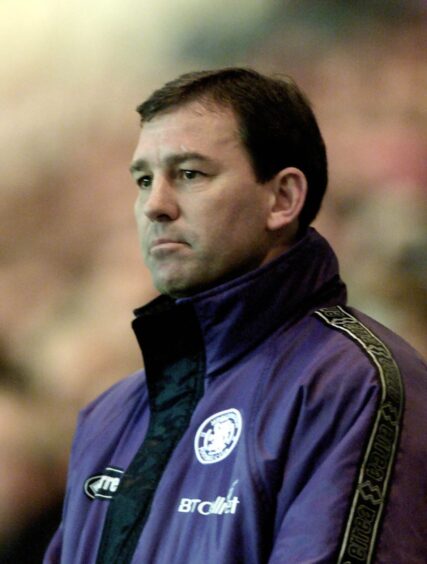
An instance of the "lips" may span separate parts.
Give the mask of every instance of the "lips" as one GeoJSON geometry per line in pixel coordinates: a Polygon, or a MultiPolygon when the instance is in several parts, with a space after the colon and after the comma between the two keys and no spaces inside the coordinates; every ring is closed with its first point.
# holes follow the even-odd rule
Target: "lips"
{"type": "Polygon", "coordinates": [[[159,238],[153,240],[150,245],[150,248],[154,248],[153,247],[165,244],[176,243],[182,243],[182,241],[176,239],[168,238],[159,238]]]}
{"type": "Polygon", "coordinates": [[[169,238],[159,238],[154,240],[150,243],[149,248],[150,252],[160,250],[174,250],[179,247],[183,245],[189,245],[185,241],[169,238]]]}

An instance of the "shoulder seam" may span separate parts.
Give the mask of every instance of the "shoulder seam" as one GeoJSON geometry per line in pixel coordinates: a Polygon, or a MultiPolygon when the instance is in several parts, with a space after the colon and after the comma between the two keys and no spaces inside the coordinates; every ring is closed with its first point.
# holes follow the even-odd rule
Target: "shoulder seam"
{"type": "Polygon", "coordinates": [[[340,549],[337,564],[346,564],[356,561],[368,564],[373,562],[375,546],[379,536],[380,524],[390,487],[391,476],[394,465],[400,435],[404,403],[404,391],[399,369],[388,347],[367,327],[341,306],[331,306],[315,311],[314,315],[328,326],[340,332],[355,342],[369,359],[376,369],[381,390],[380,399],[367,444],[362,458],[340,549]]]}

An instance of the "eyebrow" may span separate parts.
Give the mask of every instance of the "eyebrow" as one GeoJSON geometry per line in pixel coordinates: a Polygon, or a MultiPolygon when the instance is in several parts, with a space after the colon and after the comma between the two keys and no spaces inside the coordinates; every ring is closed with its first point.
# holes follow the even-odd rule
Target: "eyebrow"
{"type": "MultiPolygon", "coordinates": [[[[200,153],[194,152],[184,152],[186,153],[173,154],[165,158],[165,163],[169,166],[175,165],[179,164],[188,160],[197,160],[208,163],[213,163],[212,159],[200,153]]],[[[137,172],[145,169],[150,168],[147,160],[141,158],[136,160],[130,165],[129,169],[131,173],[137,172]]]]}

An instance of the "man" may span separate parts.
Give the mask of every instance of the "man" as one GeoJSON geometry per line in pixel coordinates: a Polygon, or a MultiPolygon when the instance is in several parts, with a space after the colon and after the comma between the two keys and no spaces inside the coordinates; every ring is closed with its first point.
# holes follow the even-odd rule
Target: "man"
{"type": "Polygon", "coordinates": [[[364,315],[346,306],[346,293],[332,248],[310,225],[320,206],[328,178],[324,144],[310,105],[292,81],[265,77],[252,70],[233,68],[187,74],[165,85],[138,108],[143,126],[130,170],[139,189],[135,209],[142,252],[161,296],[137,311],[133,326],[144,355],[145,372],[139,372],[108,390],[81,413],[73,448],[62,524],[47,551],[45,562],[80,563],[289,563],[375,562],[411,564],[426,562],[426,421],[427,383],[425,365],[415,352],[397,336],[364,315]]]}

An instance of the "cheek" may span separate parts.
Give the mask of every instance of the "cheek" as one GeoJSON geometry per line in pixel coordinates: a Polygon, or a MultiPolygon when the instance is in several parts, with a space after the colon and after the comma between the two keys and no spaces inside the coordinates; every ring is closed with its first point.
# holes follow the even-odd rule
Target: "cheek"
{"type": "Polygon", "coordinates": [[[138,228],[139,231],[141,227],[141,226],[145,224],[145,215],[143,211],[143,202],[140,196],[138,196],[135,202],[134,207],[134,214],[138,228]]]}
{"type": "MultiPolygon", "coordinates": [[[[249,230],[260,230],[264,220],[264,209],[263,202],[255,199],[249,199],[245,196],[239,199],[234,199],[229,202],[225,201],[219,204],[219,212],[218,216],[222,218],[222,223],[238,235],[240,233],[249,230]]],[[[247,188],[253,191],[253,185],[247,188]]]]}
{"type": "Polygon", "coordinates": [[[140,243],[140,246],[144,249],[145,242],[146,238],[147,224],[147,219],[143,211],[143,204],[140,198],[137,198],[134,205],[134,215],[136,223],[137,231],[140,243]]]}
{"type": "Polygon", "coordinates": [[[143,206],[141,197],[139,193],[138,192],[134,205],[134,213],[137,220],[142,212],[142,210],[143,206]]]}
{"type": "Polygon", "coordinates": [[[215,206],[210,207],[206,210],[201,210],[195,217],[196,224],[192,223],[198,234],[200,243],[204,249],[212,258],[220,259],[226,259],[227,256],[232,255],[245,249],[249,239],[252,237],[252,233],[254,218],[249,215],[249,211],[235,202],[229,202],[222,200],[215,206]]]}

